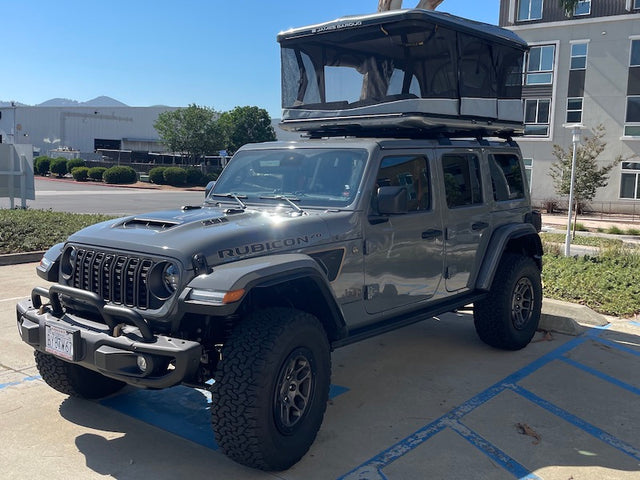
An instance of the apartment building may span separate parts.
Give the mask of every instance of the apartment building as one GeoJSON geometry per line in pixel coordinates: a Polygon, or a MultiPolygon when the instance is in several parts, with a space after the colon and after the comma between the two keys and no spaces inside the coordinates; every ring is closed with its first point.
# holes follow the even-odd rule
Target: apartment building
{"type": "Polygon", "coordinates": [[[564,200],[556,194],[549,172],[550,165],[556,160],[552,153],[555,143],[567,149],[571,146],[572,135],[568,125],[578,123],[584,125],[583,136],[590,136],[597,124],[605,126],[607,147],[599,159],[604,165],[620,155],[625,159],[611,173],[608,186],[600,189],[592,205],[593,209],[602,211],[640,213],[640,0],[593,0],[579,1],[570,16],[565,13],[558,0],[501,0],[499,24],[513,31],[529,43],[530,49],[524,62],[523,83],[525,134],[519,141],[528,167],[533,201],[540,204],[550,199],[564,200]]]}

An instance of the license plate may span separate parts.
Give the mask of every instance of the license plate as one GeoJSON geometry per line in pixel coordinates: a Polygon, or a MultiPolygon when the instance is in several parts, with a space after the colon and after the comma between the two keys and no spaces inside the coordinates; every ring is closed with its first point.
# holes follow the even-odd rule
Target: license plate
{"type": "Polygon", "coordinates": [[[65,329],[48,323],[45,327],[45,350],[50,353],[59,357],[69,360],[75,360],[75,355],[76,337],[79,332],[65,329]]]}

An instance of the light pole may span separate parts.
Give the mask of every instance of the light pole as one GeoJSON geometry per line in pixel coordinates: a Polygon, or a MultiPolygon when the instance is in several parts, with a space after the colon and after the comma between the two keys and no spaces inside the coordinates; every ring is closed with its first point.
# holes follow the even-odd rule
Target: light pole
{"type": "Polygon", "coordinates": [[[568,215],[567,230],[566,234],[564,256],[570,256],[571,232],[572,211],[574,199],[574,189],[576,165],[577,147],[579,147],[581,131],[584,127],[582,124],[568,124],[563,126],[566,128],[570,128],[572,132],[572,140],[573,146],[570,183],[569,202],[568,215]]]}

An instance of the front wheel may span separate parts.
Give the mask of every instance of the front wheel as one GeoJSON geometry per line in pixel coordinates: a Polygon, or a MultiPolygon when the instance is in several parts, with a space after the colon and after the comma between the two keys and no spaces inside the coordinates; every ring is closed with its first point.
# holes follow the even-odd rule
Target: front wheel
{"type": "Polygon", "coordinates": [[[316,317],[298,310],[286,308],[270,308],[254,312],[237,324],[222,350],[222,355],[212,388],[212,424],[217,442],[225,454],[241,464],[265,470],[286,470],[301,459],[311,446],[321,425],[327,402],[330,383],[330,350],[326,332],[316,317]]]}
{"type": "Polygon", "coordinates": [[[125,385],[125,383],[104,376],[96,372],[87,369],[79,365],[70,363],[60,359],[52,355],[36,350],[35,355],[36,366],[43,380],[50,386],[60,392],[75,397],[89,399],[96,399],[108,396],[122,389],[125,385]]]}
{"type": "Polygon", "coordinates": [[[538,327],[541,312],[542,292],[540,270],[532,258],[515,254],[505,253],[498,267],[488,296],[474,304],[474,324],[479,337],[486,343],[494,347],[509,350],[517,350],[523,348],[530,342],[538,327]]]}

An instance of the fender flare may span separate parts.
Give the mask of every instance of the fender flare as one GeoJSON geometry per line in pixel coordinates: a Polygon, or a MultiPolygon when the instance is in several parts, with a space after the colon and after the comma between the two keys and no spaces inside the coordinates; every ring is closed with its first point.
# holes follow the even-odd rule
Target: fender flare
{"type": "Polygon", "coordinates": [[[311,280],[322,296],[322,300],[327,307],[330,318],[319,319],[323,322],[330,322],[329,328],[330,340],[339,339],[347,336],[347,329],[343,314],[333,293],[325,272],[316,261],[306,254],[280,254],[267,257],[258,257],[236,261],[214,267],[211,273],[198,276],[191,281],[181,296],[181,302],[187,310],[223,316],[233,315],[251,291],[258,288],[266,288],[293,281],[305,279],[311,280]],[[233,303],[222,305],[206,304],[189,300],[189,293],[195,289],[199,289],[223,292],[241,290],[245,291],[242,299],[233,303]]]}
{"type": "Polygon", "coordinates": [[[485,255],[476,280],[476,287],[478,290],[489,291],[491,287],[498,265],[510,241],[527,237],[530,237],[532,242],[529,254],[536,262],[540,269],[542,265],[541,260],[543,252],[541,240],[534,226],[528,223],[516,224],[503,225],[495,230],[488,244],[485,255]]]}

